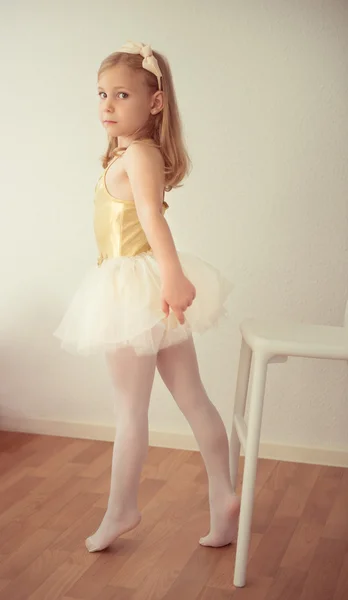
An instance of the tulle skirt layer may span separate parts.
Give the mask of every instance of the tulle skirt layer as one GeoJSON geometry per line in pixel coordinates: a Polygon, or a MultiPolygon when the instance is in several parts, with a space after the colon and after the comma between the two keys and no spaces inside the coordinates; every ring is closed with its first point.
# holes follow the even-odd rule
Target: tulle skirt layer
{"type": "Polygon", "coordinates": [[[157,261],[151,253],[145,253],[132,257],[118,257],[105,260],[100,266],[93,267],[84,278],[54,335],[60,339],[62,348],[68,352],[86,355],[110,351],[131,345],[138,354],[155,354],[161,349],[185,340],[194,333],[201,333],[213,326],[226,314],[225,303],[233,285],[212,266],[204,261],[190,254],[179,253],[179,257],[184,273],[196,288],[196,297],[193,303],[185,312],[185,324],[180,324],[173,311],[166,318],[161,307],[161,279],[157,261]]]}

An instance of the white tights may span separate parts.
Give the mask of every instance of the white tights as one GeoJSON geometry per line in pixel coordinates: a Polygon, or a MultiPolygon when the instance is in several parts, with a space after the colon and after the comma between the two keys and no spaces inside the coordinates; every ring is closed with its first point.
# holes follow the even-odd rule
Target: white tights
{"type": "Polygon", "coordinates": [[[138,356],[131,347],[107,355],[107,362],[115,390],[118,404],[117,431],[114,444],[111,474],[111,483],[107,511],[99,528],[95,534],[86,540],[88,551],[98,551],[108,546],[115,538],[136,526],[141,519],[137,503],[138,490],[142,468],[148,451],[148,410],[156,366],[165,384],[192,428],[205,464],[209,483],[210,521],[210,533],[199,541],[202,545],[221,546],[230,543],[235,536],[239,506],[239,502],[232,489],[229,472],[229,460],[228,441],[224,425],[218,412],[207,396],[201,379],[193,339],[189,340],[162,350],[155,356],[138,356]]]}

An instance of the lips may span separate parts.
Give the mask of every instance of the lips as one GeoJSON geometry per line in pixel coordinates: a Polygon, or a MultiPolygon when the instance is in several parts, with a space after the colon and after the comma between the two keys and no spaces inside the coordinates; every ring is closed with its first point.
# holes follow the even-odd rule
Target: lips
{"type": "Polygon", "coordinates": [[[104,120],[104,123],[118,123],[116,121],[108,120],[104,120]]]}

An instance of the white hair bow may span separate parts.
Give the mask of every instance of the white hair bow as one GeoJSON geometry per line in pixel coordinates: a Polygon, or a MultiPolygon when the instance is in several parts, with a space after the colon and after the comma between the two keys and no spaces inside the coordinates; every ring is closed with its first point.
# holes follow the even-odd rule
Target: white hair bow
{"type": "Polygon", "coordinates": [[[139,54],[143,56],[143,60],[142,64],[143,68],[154,74],[157,77],[159,90],[163,89],[161,83],[162,74],[158,64],[158,62],[153,53],[151,46],[140,43],[136,43],[129,41],[123,45],[119,51],[132,54],[139,54]]]}

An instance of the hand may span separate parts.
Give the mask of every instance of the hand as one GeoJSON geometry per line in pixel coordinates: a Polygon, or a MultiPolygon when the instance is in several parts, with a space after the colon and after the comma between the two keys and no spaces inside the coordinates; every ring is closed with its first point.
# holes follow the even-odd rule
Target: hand
{"type": "Polygon", "coordinates": [[[181,325],[185,322],[184,312],[192,303],[196,296],[196,290],[192,283],[182,274],[165,282],[164,283],[162,289],[162,309],[167,318],[171,307],[181,325]]]}

